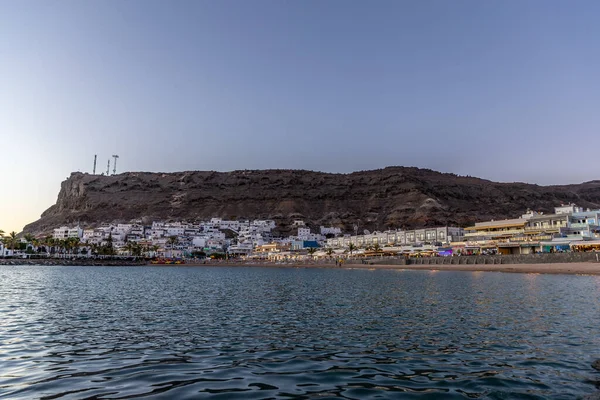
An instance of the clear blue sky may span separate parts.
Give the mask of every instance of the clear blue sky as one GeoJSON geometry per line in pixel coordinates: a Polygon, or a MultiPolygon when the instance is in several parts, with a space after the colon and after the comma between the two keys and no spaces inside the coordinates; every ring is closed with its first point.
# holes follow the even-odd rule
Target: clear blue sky
{"type": "Polygon", "coordinates": [[[598,1],[312,1],[148,1],[54,1],[0,0],[0,143],[2,166],[0,229],[19,230],[55,201],[60,182],[72,171],[91,171],[94,153],[99,155],[99,170],[105,169],[110,154],[120,154],[119,170],[169,171],[292,168],[342,172],[396,165],[417,166],[502,181],[524,181],[543,184],[571,183],[600,178],[598,151],[600,147],[600,30],[598,1]]]}

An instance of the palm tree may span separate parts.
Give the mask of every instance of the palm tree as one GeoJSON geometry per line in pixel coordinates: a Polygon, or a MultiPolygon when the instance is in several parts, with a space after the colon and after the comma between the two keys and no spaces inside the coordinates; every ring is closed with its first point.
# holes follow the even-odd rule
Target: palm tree
{"type": "Polygon", "coordinates": [[[140,246],[140,255],[144,255],[142,256],[147,257],[150,247],[148,244],[144,244],[140,246]]]}
{"type": "Polygon", "coordinates": [[[142,256],[143,248],[139,243],[134,243],[133,254],[134,256],[138,257],[142,256]]]}
{"type": "Polygon", "coordinates": [[[48,256],[51,252],[51,248],[53,244],[54,238],[53,240],[52,236],[47,236],[43,239],[42,239],[40,244],[45,247],[44,248],[47,255],[48,253],[48,256]]]}
{"type": "Polygon", "coordinates": [[[67,258],[67,255],[70,251],[71,246],[69,241],[67,240],[69,239],[60,239],[59,241],[59,245],[60,253],[64,254],[63,255],[63,258],[67,258]]]}
{"type": "Polygon", "coordinates": [[[160,247],[157,245],[153,245],[149,247],[149,249],[153,254],[154,258],[156,256],[156,252],[158,251],[160,247]]]}
{"type": "Polygon", "coordinates": [[[39,239],[35,238],[33,238],[31,242],[32,248],[32,252],[34,248],[35,250],[35,252],[39,253],[41,249],[41,242],[39,239]]]}
{"type": "Polygon", "coordinates": [[[170,236],[167,241],[171,248],[171,259],[173,256],[173,248],[178,242],[179,241],[177,236],[170,236]]]}
{"type": "Polygon", "coordinates": [[[35,237],[29,233],[28,233],[24,235],[23,238],[26,242],[26,247],[29,252],[29,246],[27,245],[31,245],[31,251],[33,251],[34,244],[33,243],[35,239],[35,237]]]}
{"type": "Polygon", "coordinates": [[[331,248],[327,248],[325,251],[328,256],[331,257],[331,256],[334,252],[335,251],[331,248]]]}
{"type": "Polygon", "coordinates": [[[68,249],[68,243],[66,239],[57,239],[56,245],[58,248],[58,253],[61,254],[62,254],[62,258],[66,258],[66,254],[68,249]]]}
{"type": "Polygon", "coordinates": [[[80,241],[81,240],[77,237],[72,237],[67,239],[68,245],[71,251],[70,253],[72,256],[75,252],[76,250],[76,253],[79,253],[80,241]]]}
{"type": "Polygon", "coordinates": [[[353,251],[356,250],[356,246],[352,243],[350,243],[348,247],[349,253],[350,251],[350,256],[352,256],[353,251]]]}
{"type": "MultiPolygon", "coordinates": [[[[4,248],[5,249],[7,249],[9,246],[10,248],[10,238],[5,236],[0,236],[0,242],[3,244],[4,248]]],[[[3,256],[7,253],[3,252],[2,256],[3,256]]]]}
{"type": "Polygon", "coordinates": [[[127,251],[129,255],[132,255],[134,247],[134,243],[128,241],[125,246],[125,250],[127,251]]]}
{"type": "Polygon", "coordinates": [[[12,231],[9,235],[10,242],[11,248],[11,253],[14,257],[14,249],[17,242],[17,233],[14,231],[12,231]]]}
{"type": "Polygon", "coordinates": [[[110,231],[105,245],[103,246],[102,251],[103,254],[113,256],[114,254],[114,248],[112,234],[110,231]]]}
{"type": "Polygon", "coordinates": [[[372,247],[372,249],[376,252],[380,252],[381,250],[381,245],[380,247],[379,243],[375,243],[372,247]]]}
{"type": "Polygon", "coordinates": [[[3,240],[5,236],[3,235],[5,235],[5,231],[4,231],[0,229],[0,241],[4,242],[3,240]]]}
{"type": "Polygon", "coordinates": [[[138,257],[141,255],[142,249],[142,248],[138,243],[134,242],[127,242],[127,243],[125,247],[129,254],[129,255],[138,257]]]}
{"type": "Polygon", "coordinates": [[[317,250],[317,248],[311,247],[307,249],[308,253],[312,256],[310,257],[314,257],[314,254],[317,250]]]}

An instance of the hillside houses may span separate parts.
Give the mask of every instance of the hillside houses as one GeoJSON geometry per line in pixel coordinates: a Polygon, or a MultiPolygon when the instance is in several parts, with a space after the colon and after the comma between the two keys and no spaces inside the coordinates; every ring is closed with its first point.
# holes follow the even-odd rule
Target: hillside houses
{"type": "MultiPolygon", "coordinates": [[[[529,210],[516,218],[501,220],[480,221],[468,227],[442,226],[408,230],[392,230],[369,232],[360,235],[343,234],[340,228],[319,226],[318,233],[312,231],[310,226],[301,220],[293,221],[294,234],[287,237],[280,237],[273,234],[277,224],[272,220],[227,220],[218,218],[192,223],[181,221],[170,222],[156,221],[147,226],[138,221],[117,224],[103,223],[96,227],[83,229],[78,226],[64,226],[54,229],[52,237],[55,243],[70,242],[72,247],[85,247],[77,252],[90,255],[97,249],[109,247],[114,250],[114,254],[133,254],[150,256],[175,258],[202,257],[218,254],[235,257],[253,257],[263,259],[282,259],[309,254],[315,257],[357,255],[379,254],[396,255],[461,255],[484,254],[526,254],[542,252],[560,252],[578,250],[600,249],[600,210],[586,210],[572,204],[557,206],[553,213],[546,214],[529,210]]],[[[8,253],[4,245],[0,250],[4,257],[8,253]]],[[[30,242],[28,250],[34,246],[30,242]]]]}

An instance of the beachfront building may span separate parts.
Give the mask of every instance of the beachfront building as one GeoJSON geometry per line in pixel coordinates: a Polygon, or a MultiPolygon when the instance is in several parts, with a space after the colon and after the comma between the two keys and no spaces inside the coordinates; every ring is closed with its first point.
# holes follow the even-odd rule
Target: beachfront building
{"type": "MultiPolygon", "coordinates": [[[[535,249],[540,252],[561,252],[571,250],[573,243],[578,242],[592,241],[600,237],[600,229],[599,225],[600,215],[600,210],[586,210],[573,204],[556,207],[554,214],[540,214],[536,215],[529,220],[525,229],[525,235],[530,237],[530,242],[534,244],[537,240],[540,245],[535,249]]],[[[510,240],[515,241],[516,237],[510,240]]]]}
{"type": "Polygon", "coordinates": [[[291,250],[302,250],[306,249],[313,248],[317,249],[321,247],[317,241],[305,240],[296,240],[291,242],[291,250]]]}
{"type": "Polygon", "coordinates": [[[507,239],[519,235],[523,235],[525,231],[525,227],[529,218],[525,218],[521,218],[498,220],[493,220],[475,223],[475,225],[464,229],[464,239],[467,241],[475,241],[492,240],[507,239]]]}
{"type": "Polygon", "coordinates": [[[534,235],[535,231],[531,230],[529,235],[525,235],[529,221],[533,219],[532,226],[536,224],[542,224],[546,225],[547,221],[542,219],[536,220],[541,214],[529,210],[519,218],[500,220],[493,220],[475,223],[475,225],[465,229],[463,254],[497,253],[504,254],[527,254],[534,253],[539,245],[539,240],[549,240],[553,237],[550,234],[534,235]]]}
{"type": "Polygon", "coordinates": [[[273,242],[254,247],[252,258],[260,259],[277,260],[285,259],[291,255],[291,244],[287,243],[279,242],[273,242]]]}
{"type": "Polygon", "coordinates": [[[463,240],[464,230],[459,227],[446,227],[439,227],[425,228],[413,230],[390,230],[381,232],[377,231],[356,236],[346,235],[340,237],[330,238],[326,240],[327,247],[336,248],[347,248],[351,244],[355,247],[359,248],[364,247],[372,247],[376,245],[380,247],[391,246],[404,246],[430,244],[436,244],[441,245],[463,240]]]}
{"type": "Polygon", "coordinates": [[[553,214],[547,214],[529,211],[520,218],[495,221],[478,222],[474,226],[465,228],[465,242],[464,249],[467,253],[495,249],[501,254],[526,254],[542,252],[555,252],[570,251],[572,242],[592,240],[600,237],[600,210],[585,210],[573,204],[556,206],[553,214]]]}
{"type": "Polygon", "coordinates": [[[562,231],[566,234],[570,234],[579,235],[585,238],[593,239],[600,238],[600,210],[588,210],[586,211],[578,211],[569,215],[568,224],[567,228],[562,231]]]}
{"type": "Polygon", "coordinates": [[[232,245],[228,247],[227,252],[230,256],[248,256],[252,254],[253,248],[254,248],[252,243],[250,242],[246,242],[244,243],[240,243],[232,245]]]}

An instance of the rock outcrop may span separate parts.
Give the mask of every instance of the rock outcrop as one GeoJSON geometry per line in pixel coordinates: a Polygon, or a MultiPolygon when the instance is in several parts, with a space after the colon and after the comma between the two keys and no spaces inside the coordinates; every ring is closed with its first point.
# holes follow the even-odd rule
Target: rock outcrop
{"type": "Polygon", "coordinates": [[[125,222],[136,219],[149,223],[154,220],[200,220],[216,217],[228,219],[273,219],[286,231],[293,219],[303,219],[312,226],[333,225],[350,232],[355,224],[362,230],[381,230],[389,228],[412,228],[447,224],[465,226],[480,220],[512,218],[521,214],[528,208],[548,212],[561,203],[576,203],[583,207],[600,208],[600,180],[575,185],[543,186],[520,183],[497,183],[486,180],[416,168],[390,167],[384,169],[341,174],[296,170],[243,170],[230,172],[192,171],[173,173],[128,172],[112,176],[105,176],[75,173],[62,183],[56,204],[44,212],[39,220],[26,226],[24,231],[36,234],[49,232],[56,226],[78,224],[85,226],[94,226],[102,222],[125,222]]]}

